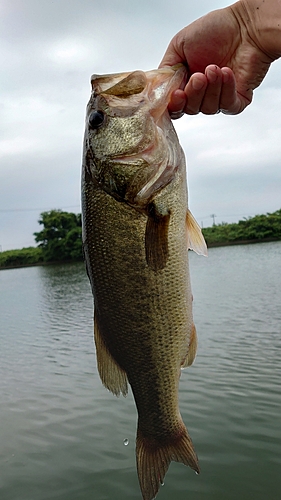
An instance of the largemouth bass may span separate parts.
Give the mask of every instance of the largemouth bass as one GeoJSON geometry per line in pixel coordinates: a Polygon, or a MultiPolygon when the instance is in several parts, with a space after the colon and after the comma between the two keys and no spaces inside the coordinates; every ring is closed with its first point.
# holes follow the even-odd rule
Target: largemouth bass
{"type": "Polygon", "coordinates": [[[130,383],[138,412],[136,456],[140,486],[144,500],[150,500],[155,497],[172,460],[184,463],[199,473],[197,456],[179,411],[178,400],[178,387],[181,368],[192,364],[196,353],[197,339],[192,314],[192,299],[188,263],[188,247],[206,255],[206,245],[200,229],[187,207],[187,193],[185,159],[167,110],[171,92],[180,86],[185,71],[182,65],[145,72],[140,71],[92,77],[92,92],[87,110],[82,179],[83,246],[87,270],[94,297],[94,333],[98,370],[103,384],[115,395],[126,394],[130,383]]]}

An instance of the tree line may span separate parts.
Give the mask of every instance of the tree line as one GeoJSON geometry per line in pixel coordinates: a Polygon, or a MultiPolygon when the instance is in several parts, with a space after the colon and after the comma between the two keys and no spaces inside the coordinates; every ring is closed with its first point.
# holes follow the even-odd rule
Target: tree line
{"type": "MultiPolygon", "coordinates": [[[[64,262],[79,261],[83,260],[82,245],[82,231],[81,214],[77,214],[56,210],[41,212],[38,223],[44,227],[41,231],[34,233],[35,241],[38,245],[37,247],[24,248],[20,250],[11,250],[0,253],[0,268],[19,267],[19,266],[43,264],[53,262],[64,262]]],[[[281,209],[275,212],[248,218],[245,218],[237,223],[223,223],[202,229],[203,234],[206,240],[208,246],[215,246],[268,241],[281,240],[281,209]]]]}
{"type": "Polygon", "coordinates": [[[220,224],[209,227],[202,230],[208,246],[228,245],[233,244],[268,241],[281,240],[281,209],[272,213],[268,213],[263,215],[257,215],[253,217],[245,218],[237,223],[228,223],[224,222],[220,224]]]}

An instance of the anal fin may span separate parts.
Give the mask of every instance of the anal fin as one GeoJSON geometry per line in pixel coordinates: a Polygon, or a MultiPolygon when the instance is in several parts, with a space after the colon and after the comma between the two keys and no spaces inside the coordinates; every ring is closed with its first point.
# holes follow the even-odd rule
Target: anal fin
{"type": "Polygon", "coordinates": [[[103,385],[115,395],[119,396],[121,392],[124,396],[126,396],[128,392],[128,388],[126,372],[118,365],[108,350],[101,335],[98,325],[98,321],[96,312],[95,311],[94,320],[94,336],[96,348],[97,363],[99,374],[103,385]]]}
{"type": "Polygon", "coordinates": [[[196,328],[194,324],[192,326],[191,335],[190,339],[188,352],[186,357],[181,366],[181,368],[185,368],[192,365],[196,356],[197,348],[197,337],[196,328]]]}

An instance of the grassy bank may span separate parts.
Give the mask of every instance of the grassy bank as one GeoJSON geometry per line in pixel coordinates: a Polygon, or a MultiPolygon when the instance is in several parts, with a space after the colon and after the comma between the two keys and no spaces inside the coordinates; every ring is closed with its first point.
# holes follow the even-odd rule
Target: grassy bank
{"type": "MultiPolygon", "coordinates": [[[[62,212],[51,211],[41,214],[47,218],[52,218],[52,224],[55,217],[61,224],[61,219],[67,217],[74,226],[60,231],[54,230],[51,226],[51,231],[47,238],[45,234],[46,230],[40,233],[35,233],[38,241],[43,241],[39,247],[30,247],[19,250],[11,250],[0,253],[0,269],[4,269],[61,262],[77,261],[82,260],[81,227],[81,219],[80,215],[70,214],[62,212]]],[[[241,220],[237,223],[223,223],[202,229],[203,234],[209,247],[224,246],[242,244],[265,242],[281,240],[281,209],[273,213],[269,213],[241,220]]]]}
{"type": "Polygon", "coordinates": [[[217,246],[264,242],[281,240],[281,209],[273,213],[269,213],[241,220],[237,223],[233,223],[229,224],[224,222],[202,230],[208,246],[210,247],[217,246]]]}
{"type": "Polygon", "coordinates": [[[37,265],[43,263],[43,253],[41,248],[37,247],[29,247],[16,250],[11,250],[5,251],[0,253],[0,269],[4,269],[11,268],[26,266],[37,265]]]}
{"type": "Polygon", "coordinates": [[[0,270],[16,268],[27,267],[41,265],[66,264],[64,263],[78,262],[83,260],[81,255],[81,258],[49,261],[44,260],[42,249],[38,247],[30,247],[17,250],[11,250],[0,253],[0,270]]]}

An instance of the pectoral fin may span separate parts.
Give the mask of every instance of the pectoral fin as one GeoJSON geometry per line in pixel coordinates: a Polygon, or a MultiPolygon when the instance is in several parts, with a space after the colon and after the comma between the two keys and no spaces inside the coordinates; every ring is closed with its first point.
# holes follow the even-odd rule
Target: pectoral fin
{"type": "Polygon", "coordinates": [[[196,356],[197,348],[197,335],[195,325],[193,324],[192,326],[191,335],[190,339],[188,352],[186,357],[181,366],[181,368],[185,368],[191,365],[192,365],[193,362],[196,356]]]}
{"type": "Polygon", "coordinates": [[[195,251],[197,254],[207,256],[207,246],[199,225],[195,219],[189,209],[187,210],[186,219],[187,236],[188,244],[188,248],[195,251]]]}
{"type": "Polygon", "coordinates": [[[127,377],[125,371],[121,369],[112,356],[108,350],[101,335],[99,330],[98,323],[97,315],[95,312],[94,321],[94,336],[96,348],[96,352],[97,362],[98,369],[101,380],[104,386],[111,391],[114,395],[119,396],[121,392],[125,397],[128,392],[127,377]]]}
{"type": "Polygon", "coordinates": [[[155,205],[151,202],[149,209],[149,213],[146,226],[145,239],[146,260],[149,267],[156,272],[164,268],[167,262],[169,253],[168,246],[168,233],[170,214],[163,215],[157,212],[155,205]]]}

